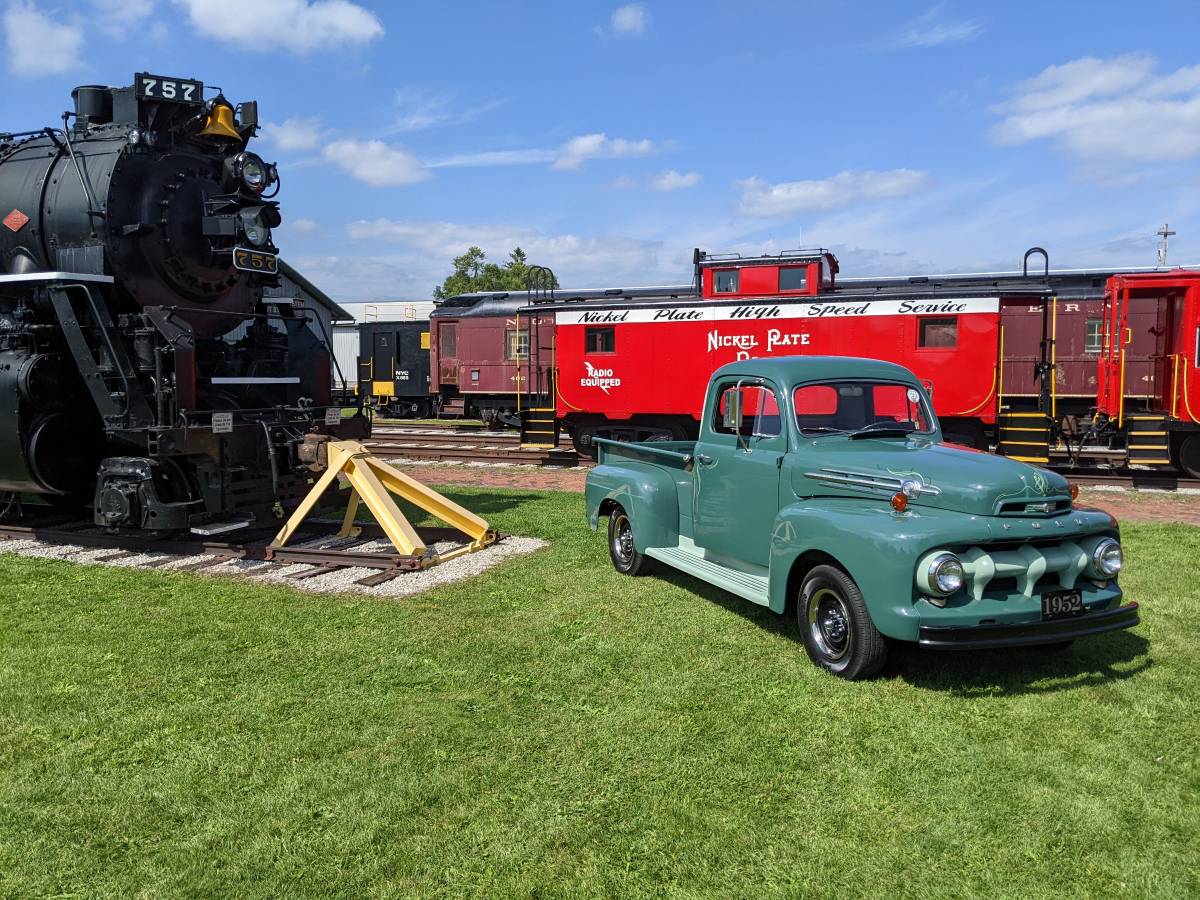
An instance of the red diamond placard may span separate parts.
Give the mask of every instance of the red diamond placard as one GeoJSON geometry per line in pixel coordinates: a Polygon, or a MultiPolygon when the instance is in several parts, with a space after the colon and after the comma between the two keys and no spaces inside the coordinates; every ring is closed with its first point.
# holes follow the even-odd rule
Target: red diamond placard
{"type": "Polygon", "coordinates": [[[14,208],[11,212],[6,215],[2,221],[5,226],[15,233],[20,231],[30,220],[28,216],[19,210],[14,208]]]}

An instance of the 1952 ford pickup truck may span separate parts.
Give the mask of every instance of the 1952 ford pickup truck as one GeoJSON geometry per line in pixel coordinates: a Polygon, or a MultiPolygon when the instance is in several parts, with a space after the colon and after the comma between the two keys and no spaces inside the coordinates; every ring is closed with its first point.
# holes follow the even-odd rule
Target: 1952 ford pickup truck
{"type": "Polygon", "coordinates": [[[1123,563],[1117,523],[1108,513],[1073,506],[1073,489],[1061,475],[1004,458],[945,443],[925,389],[908,369],[882,361],[843,357],[781,357],[738,361],[714,372],[706,397],[698,442],[622,443],[599,439],[599,463],[586,478],[586,506],[592,529],[607,515],[610,556],[616,569],[630,575],[644,574],[656,560],[782,614],[793,610],[806,648],[813,662],[846,679],[869,677],[882,669],[889,638],[937,648],[990,648],[1031,645],[1063,647],[1075,639],[1138,624],[1138,604],[1124,602],[1116,579],[1123,563]]]}

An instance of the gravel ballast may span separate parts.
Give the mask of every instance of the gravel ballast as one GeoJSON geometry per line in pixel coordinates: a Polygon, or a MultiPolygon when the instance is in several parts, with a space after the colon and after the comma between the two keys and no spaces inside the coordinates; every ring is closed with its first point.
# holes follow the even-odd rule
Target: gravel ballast
{"type": "MultiPolygon", "coordinates": [[[[506,536],[495,544],[475,553],[464,555],[426,569],[400,574],[388,581],[372,586],[356,584],[357,580],[380,571],[365,567],[344,568],[318,576],[296,580],[294,576],[317,567],[306,564],[268,562],[257,560],[234,559],[194,572],[195,577],[224,576],[286,585],[308,593],[346,593],[383,597],[401,597],[481,574],[506,559],[531,553],[548,545],[545,541],[530,537],[506,536]]],[[[111,548],[96,548],[26,539],[0,541],[0,551],[30,557],[57,559],[79,564],[131,568],[154,564],[152,571],[170,571],[211,558],[205,555],[179,555],[163,553],[144,553],[107,561],[103,557],[119,552],[111,548]]],[[[387,550],[386,542],[376,541],[356,546],[355,552],[375,552],[387,550]]],[[[440,542],[430,549],[444,553],[458,545],[452,542],[440,542]]]]}

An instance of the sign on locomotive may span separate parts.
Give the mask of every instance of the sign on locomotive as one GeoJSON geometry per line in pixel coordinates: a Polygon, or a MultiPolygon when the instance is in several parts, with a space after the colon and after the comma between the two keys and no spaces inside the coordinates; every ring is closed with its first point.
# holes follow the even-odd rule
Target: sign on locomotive
{"type": "Polygon", "coordinates": [[[95,523],[112,528],[217,533],[266,519],[307,492],[314,434],[359,430],[360,418],[343,425],[340,409],[330,407],[330,349],[291,303],[263,304],[263,287],[274,283],[279,261],[271,230],[280,224],[278,171],[246,147],[259,128],[256,102],[234,104],[199,81],[139,73],[131,87],[82,86],[73,91],[75,106],[58,125],[0,136],[0,492],[11,499],[33,493],[59,505],[92,502],[95,523]]]}

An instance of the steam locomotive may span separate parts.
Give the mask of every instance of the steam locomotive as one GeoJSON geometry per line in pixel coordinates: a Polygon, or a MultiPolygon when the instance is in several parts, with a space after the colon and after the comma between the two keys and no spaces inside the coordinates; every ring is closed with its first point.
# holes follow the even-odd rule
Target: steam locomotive
{"type": "Polygon", "coordinates": [[[61,125],[0,135],[0,511],[13,511],[26,495],[37,495],[53,505],[75,507],[90,502],[95,524],[114,529],[211,534],[233,530],[277,516],[307,491],[322,435],[360,436],[366,419],[342,420],[341,409],[330,406],[330,342],[310,313],[284,300],[263,301],[263,288],[277,280],[278,256],[271,230],[280,224],[277,168],[246,148],[259,127],[256,102],[233,103],[199,81],[138,73],[129,87],[80,86],[72,92],[75,110],[63,113],[61,125]]]}

